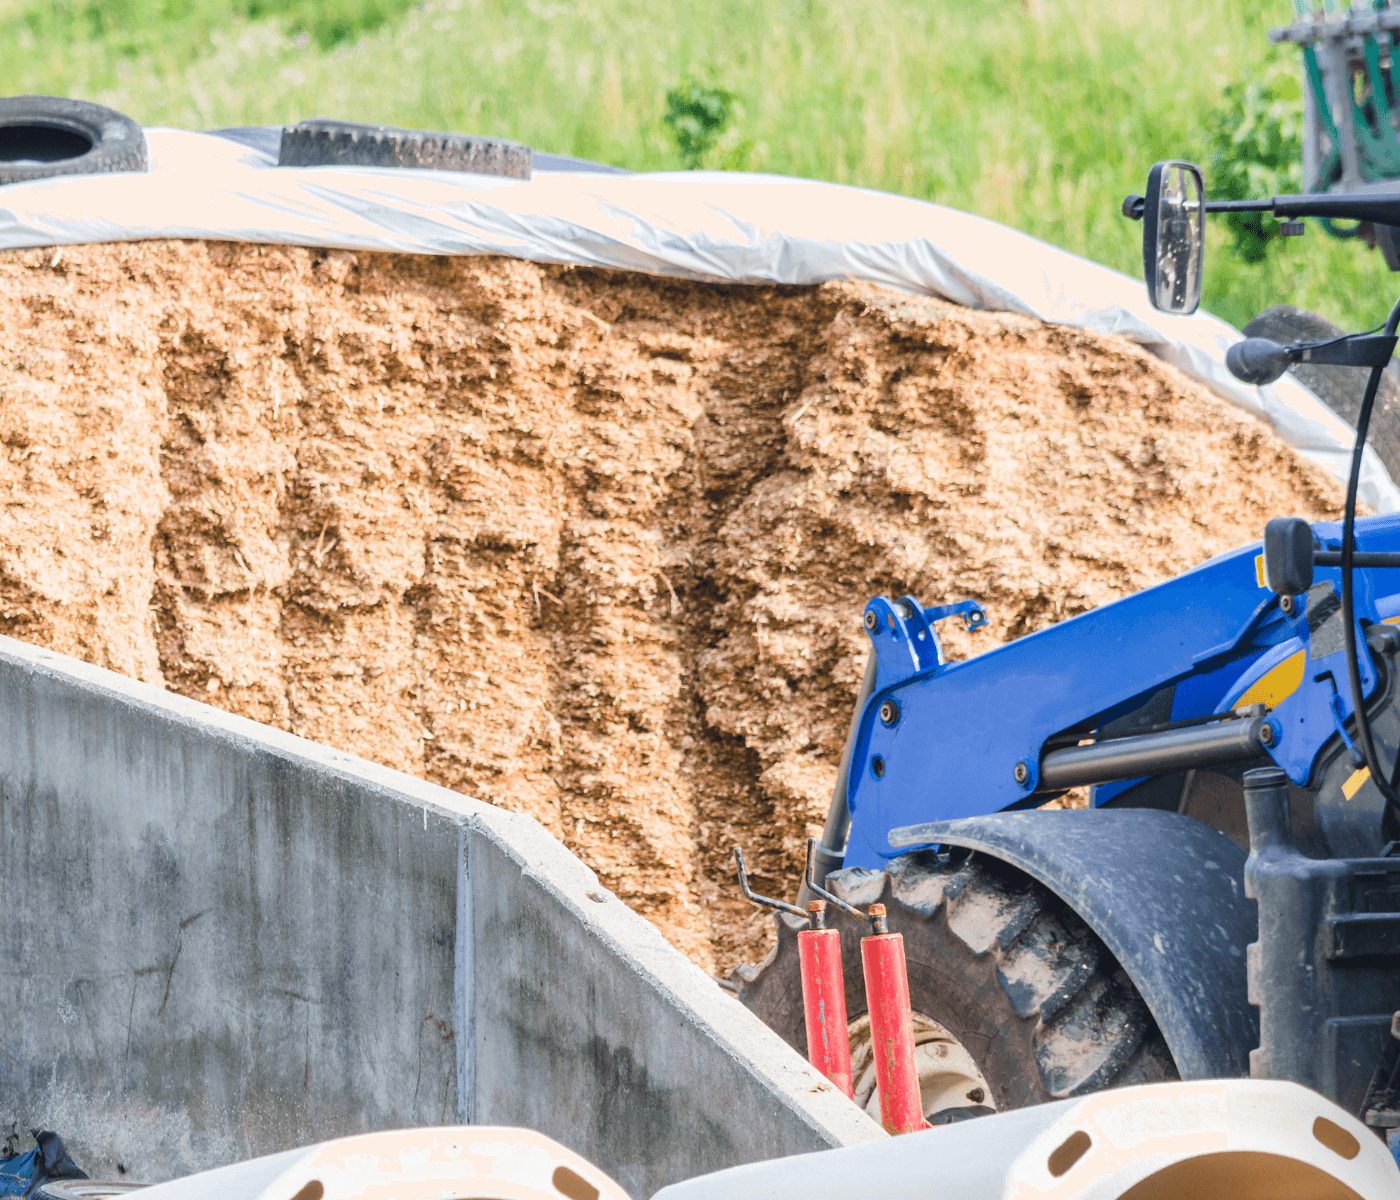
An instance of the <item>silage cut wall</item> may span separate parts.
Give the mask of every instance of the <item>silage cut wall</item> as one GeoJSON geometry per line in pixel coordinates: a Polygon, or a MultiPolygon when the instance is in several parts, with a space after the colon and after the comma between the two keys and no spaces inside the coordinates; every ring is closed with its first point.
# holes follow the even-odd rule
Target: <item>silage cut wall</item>
{"type": "Polygon", "coordinates": [[[914,594],[928,604],[981,599],[991,626],[950,648],[963,656],[1139,589],[1258,536],[1268,515],[1334,515],[1338,490],[1269,431],[1127,341],[844,283],[810,287],[719,286],[497,259],[388,256],[276,246],[145,243],[51,248],[0,256],[0,632],[93,662],[538,819],[699,965],[717,974],[762,957],[769,921],[737,894],[730,856],[742,844],[764,891],[791,895],[808,833],[821,826],[867,648],[859,617],[871,594],[914,594]]]}

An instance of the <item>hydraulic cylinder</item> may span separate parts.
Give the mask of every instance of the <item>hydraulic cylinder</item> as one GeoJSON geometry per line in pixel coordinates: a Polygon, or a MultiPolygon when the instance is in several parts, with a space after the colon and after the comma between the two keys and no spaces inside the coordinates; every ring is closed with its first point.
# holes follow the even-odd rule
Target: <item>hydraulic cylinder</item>
{"type": "Polygon", "coordinates": [[[860,941],[882,1125],[891,1134],[903,1134],[927,1128],[916,1063],[911,1004],[902,934],[889,934],[885,906],[877,903],[868,909],[874,932],[860,941]]]}
{"type": "Polygon", "coordinates": [[[809,1061],[848,1097],[853,1097],[852,1067],[840,936],[839,931],[825,927],[825,901],[815,900],[808,904],[810,927],[797,933],[797,937],[809,1061]]]}

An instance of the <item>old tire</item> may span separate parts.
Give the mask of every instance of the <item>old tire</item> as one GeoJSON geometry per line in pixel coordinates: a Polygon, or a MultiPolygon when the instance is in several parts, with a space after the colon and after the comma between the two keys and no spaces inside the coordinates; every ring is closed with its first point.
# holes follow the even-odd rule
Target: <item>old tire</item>
{"type": "MultiPolygon", "coordinates": [[[[969,1111],[1006,1110],[1114,1087],[1177,1078],[1174,1062],[1144,1003],[1109,951],[1078,917],[1047,890],[994,860],[975,855],[956,861],[922,853],[897,860],[889,872],[845,871],[831,876],[830,887],[861,908],[880,899],[888,906],[891,930],[904,934],[913,1008],[930,1027],[944,1029],[953,1043],[921,1057],[920,1073],[928,1119],[957,1119],[969,1111]],[[940,1063],[965,1051],[973,1059],[988,1094],[949,1096],[940,1063]]],[[[795,1048],[806,1051],[796,944],[797,919],[780,917],[778,947],[761,966],[735,972],[740,999],[795,1048]]],[[[855,1032],[866,1017],[858,946],[866,924],[840,915],[849,1015],[855,1032]]],[[[877,1105],[868,1082],[855,1098],[874,1114],[877,1105]]]]}
{"type": "MultiPolygon", "coordinates": [[[[1291,373],[1354,429],[1369,372],[1369,368],[1299,364],[1290,368],[1291,373]]],[[[1246,336],[1268,338],[1281,343],[1321,340],[1342,335],[1341,329],[1317,314],[1289,306],[1278,306],[1261,312],[1243,330],[1246,336]]],[[[1400,480],[1400,382],[1391,368],[1382,378],[1368,433],[1368,444],[1372,446],[1393,479],[1400,480]]]]}
{"type": "Polygon", "coordinates": [[[300,167],[330,165],[444,170],[523,179],[532,177],[532,151],[526,146],[505,140],[318,119],[310,120],[283,129],[279,154],[279,165],[300,167]]]}
{"type": "Polygon", "coordinates": [[[59,176],[141,172],[148,167],[147,146],[141,129],[131,118],[104,106],[63,98],[36,96],[0,97],[0,185],[59,176]]]}

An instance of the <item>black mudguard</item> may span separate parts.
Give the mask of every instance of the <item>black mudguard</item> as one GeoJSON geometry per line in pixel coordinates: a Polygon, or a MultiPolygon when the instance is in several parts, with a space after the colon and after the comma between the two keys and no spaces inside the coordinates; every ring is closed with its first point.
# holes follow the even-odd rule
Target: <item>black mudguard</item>
{"type": "Polygon", "coordinates": [[[1153,1015],[1184,1079],[1248,1076],[1250,1050],[1258,1045],[1258,1017],[1246,993],[1246,947],[1256,939],[1256,910],[1244,893],[1245,853],[1225,836],[1197,821],[1175,813],[1145,809],[1008,812],[904,827],[891,832],[890,844],[902,848],[961,846],[1007,863],[1052,891],[1080,916],[1117,958],[1153,1015]]]}

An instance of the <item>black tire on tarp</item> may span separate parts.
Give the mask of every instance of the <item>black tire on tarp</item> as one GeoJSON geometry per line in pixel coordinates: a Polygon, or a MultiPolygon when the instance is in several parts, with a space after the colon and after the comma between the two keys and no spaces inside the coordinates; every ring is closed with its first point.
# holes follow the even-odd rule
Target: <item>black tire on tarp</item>
{"type": "Polygon", "coordinates": [[[40,96],[0,97],[0,185],[60,176],[144,172],[148,166],[147,144],[140,126],[130,118],[110,108],[78,100],[40,96]]]}
{"type": "Polygon", "coordinates": [[[524,179],[532,177],[532,150],[518,143],[501,139],[355,123],[317,118],[286,127],[282,133],[278,165],[300,167],[331,165],[443,170],[524,179]]]}
{"type": "MultiPolygon", "coordinates": [[[[1290,368],[1290,372],[1354,430],[1370,368],[1298,364],[1290,368]]],[[[1316,313],[1290,306],[1276,306],[1258,314],[1243,330],[1246,336],[1266,338],[1281,343],[1323,340],[1341,335],[1344,331],[1316,313]]],[[[1393,479],[1400,482],[1400,384],[1392,367],[1382,378],[1368,432],[1368,441],[1393,479]]]]}
{"type": "MultiPolygon", "coordinates": [[[[889,872],[838,872],[827,883],[863,907],[877,899],[887,905],[891,930],[904,934],[912,1008],[938,1022],[968,1050],[993,1093],[987,1099],[999,1112],[1115,1087],[1177,1078],[1175,1063],[1145,1004],[1111,953],[1078,916],[1049,891],[1005,865],[977,854],[956,863],[926,853],[898,859],[889,872]],[[866,875],[852,888],[842,876],[866,875]]],[[[805,1053],[805,1027],[795,938],[802,921],[780,917],[778,947],[763,964],[734,973],[741,1001],[798,1050],[805,1053]]],[[[866,1013],[859,944],[867,925],[829,909],[830,923],[841,929],[849,1017],[854,1026],[866,1013]]]]}

